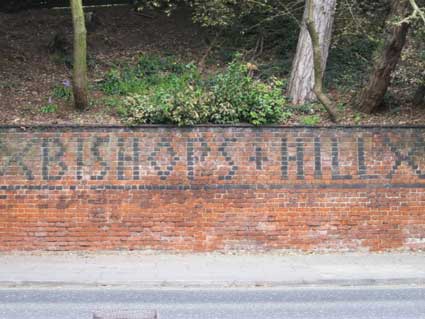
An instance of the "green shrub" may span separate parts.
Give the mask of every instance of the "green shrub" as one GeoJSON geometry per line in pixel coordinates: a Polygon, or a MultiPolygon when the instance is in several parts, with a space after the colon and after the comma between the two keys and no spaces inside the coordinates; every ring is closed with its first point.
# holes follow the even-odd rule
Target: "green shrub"
{"type": "Polygon", "coordinates": [[[104,92],[111,95],[123,95],[122,103],[115,108],[120,116],[130,124],[151,124],[168,123],[183,126],[205,123],[215,123],[219,124],[245,122],[257,125],[280,122],[290,116],[290,111],[283,112],[286,101],[282,94],[282,82],[274,80],[269,84],[255,80],[248,73],[247,64],[237,59],[230,63],[224,72],[220,72],[205,79],[201,75],[195,65],[177,63],[169,58],[163,59],[156,57],[150,58],[144,55],[134,68],[127,67],[122,70],[114,69],[108,73],[102,87],[104,92]]]}
{"type": "Polygon", "coordinates": [[[111,69],[106,75],[105,79],[102,84],[102,90],[106,93],[110,95],[126,95],[131,93],[135,93],[142,90],[144,82],[136,76],[136,75],[131,69],[127,68],[122,70],[116,69],[111,69]]]}
{"type": "Polygon", "coordinates": [[[194,64],[189,64],[185,65],[176,61],[171,57],[163,57],[148,55],[142,55],[139,60],[137,66],[137,72],[141,75],[147,76],[151,76],[156,75],[160,73],[167,73],[165,72],[171,73],[180,74],[184,73],[187,69],[192,67],[194,64]]]}
{"type": "Polygon", "coordinates": [[[133,124],[176,124],[182,126],[192,125],[207,122],[208,116],[208,96],[201,91],[187,86],[184,90],[171,92],[165,92],[161,90],[156,91],[148,95],[133,94],[124,98],[124,106],[121,110],[120,114],[129,122],[133,124]]]}
{"type": "Polygon", "coordinates": [[[257,125],[280,122],[284,116],[283,107],[286,102],[282,94],[282,82],[275,81],[270,85],[254,80],[248,73],[248,65],[236,60],[229,64],[225,72],[217,74],[211,81],[211,90],[213,98],[212,104],[213,110],[212,116],[216,123],[226,123],[245,122],[257,125]]]}
{"type": "Polygon", "coordinates": [[[305,125],[311,126],[318,125],[320,122],[320,117],[317,115],[311,115],[307,116],[304,116],[301,120],[302,124],[305,125]]]}
{"type": "Polygon", "coordinates": [[[44,105],[40,108],[40,112],[46,114],[52,113],[56,113],[57,112],[59,108],[57,104],[49,103],[45,105],[44,105]]]}
{"type": "Polygon", "coordinates": [[[64,81],[63,84],[64,85],[57,85],[53,88],[52,97],[56,99],[62,99],[67,101],[71,100],[72,96],[72,90],[71,86],[68,81],[64,81]]]}

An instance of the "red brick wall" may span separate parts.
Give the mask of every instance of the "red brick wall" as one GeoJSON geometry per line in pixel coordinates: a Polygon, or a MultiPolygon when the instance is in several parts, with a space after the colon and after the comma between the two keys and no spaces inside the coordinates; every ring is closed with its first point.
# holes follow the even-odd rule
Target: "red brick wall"
{"type": "Polygon", "coordinates": [[[77,250],[144,249],[186,251],[299,249],[307,251],[350,250],[425,249],[425,128],[282,128],[216,127],[178,128],[167,127],[121,128],[42,128],[24,129],[2,127],[0,131],[0,250],[77,250]]]}

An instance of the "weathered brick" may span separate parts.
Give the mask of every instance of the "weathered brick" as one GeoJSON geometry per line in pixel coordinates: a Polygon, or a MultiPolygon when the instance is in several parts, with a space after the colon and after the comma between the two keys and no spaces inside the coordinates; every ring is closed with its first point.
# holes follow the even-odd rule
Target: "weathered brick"
{"type": "Polygon", "coordinates": [[[349,250],[425,249],[425,127],[405,128],[356,128],[210,127],[190,128],[156,127],[125,128],[87,127],[65,128],[0,128],[0,250],[72,250],[145,249],[187,251],[300,249],[308,251],[349,250]]]}

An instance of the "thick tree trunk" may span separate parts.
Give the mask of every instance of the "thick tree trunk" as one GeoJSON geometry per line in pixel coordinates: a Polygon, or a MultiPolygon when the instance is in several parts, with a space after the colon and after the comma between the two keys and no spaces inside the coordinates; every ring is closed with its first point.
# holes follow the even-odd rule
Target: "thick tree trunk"
{"type": "Polygon", "coordinates": [[[356,105],[358,110],[365,113],[371,113],[382,105],[390,82],[392,73],[395,69],[400,59],[401,53],[405,43],[409,27],[409,23],[396,23],[410,14],[411,8],[408,0],[393,0],[391,12],[387,19],[387,24],[385,32],[385,43],[377,54],[377,58],[374,62],[373,69],[366,87],[361,91],[357,100],[356,105]]]}
{"type": "Polygon", "coordinates": [[[337,122],[337,118],[338,114],[337,109],[334,104],[323,91],[323,74],[322,63],[321,48],[318,34],[314,23],[313,14],[313,0],[307,0],[308,16],[306,22],[307,29],[309,33],[311,39],[313,51],[314,71],[314,82],[313,91],[319,100],[326,109],[330,117],[333,122],[337,122]]]}
{"type": "MultiPolygon", "coordinates": [[[[294,105],[300,105],[316,99],[316,95],[313,91],[314,83],[314,74],[313,51],[310,36],[306,26],[306,22],[308,17],[308,7],[306,4],[304,12],[303,23],[299,37],[296,55],[294,59],[289,86],[289,94],[294,105]]],[[[325,69],[331,40],[334,17],[336,6],[336,0],[313,0],[313,22],[317,33],[321,51],[321,64],[322,74],[319,75],[323,78],[323,73],[325,69]]]]}
{"type": "Polygon", "coordinates": [[[82,110],[88,107],[88,90],[87,67],[87,47],[86,36],[87,32],[86,30],[82,0],[71,0],[71,5],[74,29],[74,47],[73,70],[73,85],[74,101],[76,109],[82,110]]]}

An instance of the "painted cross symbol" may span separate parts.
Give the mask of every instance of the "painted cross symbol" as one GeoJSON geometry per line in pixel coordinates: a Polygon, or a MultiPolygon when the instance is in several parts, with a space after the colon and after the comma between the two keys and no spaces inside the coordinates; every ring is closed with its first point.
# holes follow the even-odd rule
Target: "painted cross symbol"
{"type": "MultiPolygon", "coordinates": [[[[20,152],[10,155],[7,159],[2,167],[0,165],[0,176],[4,175],[8,167],[9,166],[14,162],[21,167],[25,174],[28,180],[33,180],[34,178],[32,172],[24,162],[22,158],[26,155],[33,145],[34,140],[29,140],[21,150],[20,152]]],[[[4,151],[5,154],[9,154],[13,152],[4,144],[0,142],[0,150],[4,151]]]]}
{"type": "Polygon", "coordinates": [[[257,146],[255,148],[255,156],[251,157],[250,156],[250,161],[256,163],[256,169],[258,170],[262,170],[263,168],[263,161],[268,161],[268,158],[265,156],[263,156],[263,151],[261,147],[257,146]]]}
{"type": "Polygon", "coordinates": [[[397,146],[393,144],[387,135],[385,138],[385,144],[387,144],[396,157],[395,162],[390,172],[387,176],[388,178],[392,178],[396,172],[403,162],[407,163],[412,169],[419,178],[425,179],[425,172],[422,172],[419,167],[414,158],[415,153],[417,153],[421,145],[423,145],[423,141],[420,141],[418,137],[412,148],[408,149],[407,155],[401,153],[397,146]]]}

